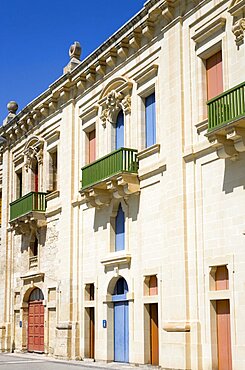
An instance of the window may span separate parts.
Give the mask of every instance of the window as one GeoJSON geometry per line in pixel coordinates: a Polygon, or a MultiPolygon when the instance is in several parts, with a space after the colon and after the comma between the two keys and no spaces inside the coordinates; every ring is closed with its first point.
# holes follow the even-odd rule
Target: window
{"type": "Polygon", "coordinates": [[[124,115],[122,109],[118,114],[116,124],[116,149],[118,149],[122,147],[124,147],[124,115]]]}
{"type": "Polygon", "coordinates": [[[33,160],[32,167],[32,178],[33,190],[34,192],[38,192],[39,186],[39,168],[37,160],[33,160]]]}
{"type": "Polygon", "coordinates": [[[149,296],[153,296],[158,295],[158,283],[157,276],[155,275],[149,275],[151,276],[146,276],[144,282],[144,295],[149,296]]]}
{"type": "Polygon", "coordinates": [[[145,143],[146,147],[148,147],[155,144],[156,142],[156,116],[155,97],[155,92],[145,98],[145,143]]]}
{"type": "Polygon", "coordinates": [[[29,250],[29,267],[30,269],[35,268],[38,266],[38,240],[36,237],[33,242],[32,240],[30,243],[29,250]]]}
{"type": "Polygon", "coordinates": [[[225,266],[217,266],[217,268],[215,274],[215,290],[224,290],[229,289],[229,279],[227,266],[223,265],[225,266]]]}
{"type": "Polygon", "coordinates": [[[52,178],[52,189],[53,191],[57,190],[57,150],[51,153],[50,154],[51,166],[52,178]]]}
{"type": "Polygon", "coordinates": [[[94,128],[94,130],[89,132],[88,135],[88,143],[89,147],[88,149],[89,157],[88,159],[89,163],[95,161],[96,157],[96,131],[94,128]]]}
{"type": "Polygon", "coordinates": [[[17,172],[16,173],[16,199],[20,198],[21,196],[22,198],[22,170],[21,170],[17,172]]]}
{"type": "Polygon", "coordinates": [[[217,96],[223,92],[223,82],[222,61],[222,52],[220,51],[218,52],[207,59],[206,60],[206,67],[207,89],[207,100],[209,100],[217,96]]]}
{"type": "Polygon", "coordinates": [[[120,203],[115,221],[115,251],[120,251],[125,249],[125,216],[122,208],[120,203]]]}
{"type": "Polygon", "coordinates": [[[2,192],[0,192],[0,225],[1,227],[2,219],[2,192]]]}
{"type": "Polygon", "coordinates": [[[94,283],[90,283],[85,285],[85,300],[90,301],[94,301],[95,297],[95,288],[94,283]]]}

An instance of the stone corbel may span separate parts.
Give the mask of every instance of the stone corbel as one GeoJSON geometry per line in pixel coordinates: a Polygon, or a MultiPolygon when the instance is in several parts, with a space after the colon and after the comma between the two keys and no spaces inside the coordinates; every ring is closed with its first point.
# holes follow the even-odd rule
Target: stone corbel
{"type": "Polygon", "coordinates": [[[22,130],[23,134],[27,132],[28,130],[28,125],[26,120],[22,120],[20,123],[20,129],[22,130]]]}
{"type": "Polygon", "coordinates": [[[31,116],[30,115],[27,119],[27,124],[31,129],[33,127],[35,123],[33,117],[31,116]]]}
{"type": "Polygon", "coordinates": [[[174,15],[173,13],[174,11],[173,7],[172,7],[168,5],[166,5],[162,11],[162,16],[169,22],[173,19],[174,15]]]}
{"type": "Polygon", "coordinates": [[[86,84],[86,79],[85,75],[81,75],[83,76],[80,76],[79,80],[77,81],[76,86],[79,92],[83,92],[85,90],[86,84]]]}
{"type": "Polygon", "coordinates": [[[33,117],[34,121],[39,121],[37,120],[41,119],[41,114],[39,109],[35,109],[34,112],[33,117]]]}
{"type": "Polygon", "coordinates": [[[228,158],[232,160],[237,160],[239,154],[236,150],[234,146],[234,144],[232,140],[226,138],[226,136],[216,134],[208,138],[210,143],[216,150],[216,152],[219,158],[223,159],[227,159],[228,158]]]}
{"type": "Polygon", "coordinates": [[[100,74],[99,75],[103,77],[105,75],[106,71],[106,65],[105,61],[99,60],[97,64],[95,69],[96,73],[100,74]]]}
{"type": "Polygon", "coordinates": [[[93,83],[95,80],[95,75],[96,77],[95,71],[95,67],[90,67],[87,72],[86,76],[86,80],[91,83],[93,83]]]}
{"type": "Polygon", "coordinates": [[[89,208],[93,207],[98,208],[100,208],[105,205],[109,205],[111,200],[111,194],[107,192],[109,191],[98,189],[89,189],[89,190],[84,192],[81,194],[82,198],[82,202],[86,202],[86,203],[89,208]]]}
{"type": "Polygon", "coordinates": [[[55,111],[57,107],[57,103],[58,99],[56,98],[52,98],[50,102],[48,104],[48,108],[51,113],[55,112],[55,111]]]}
{"type": "Polygon", "coordinates": [[[118,48],[117,52],[120,58],[125,59],[127,58],[129,49],[129,43],[127,39],[125,39],[121,41],[118,48]]]}
{"type": "Polygon", "coordinates": [[[40,114],[45,118],[48,116],[49,112],[49,106],[46,102],[45,104],[42,104],[40,108],[40,114]]]}
{"type": "Polygon", "coordinates": [[[140,48],[141,42],[141,29],[135,29],[129,39],[129,46],[136,50],[140,48]]]}
{"type": "Polygon", "coordinates": [[[154,31],[154,22],[152,20],[148,19],[142,30],[142,33],[146,38],[151,39],[152,39],[154,31]]]}
{"type": "Polygon", "coordinates": [[[107,189],[112,192],[113,197],[117,199],[126,198],[130,195],[134,194],[138,194],[140,191],[140,187],[138,178],[135,176],[124,174],[122,175],[117,177],[116,180],[112,180],[107,182],[107,189]]]}
{"type": "Polygon", "coordinates": [[[116,49],[112,49],[112,51],[111,49],[106,59],[106,64],[110,66],[112,68],[114,68],[116,64],[116,59],[117,53],[116,49]]]}
{"type": "Polygon", "coordinates": [[[241,19],[235,23],[233,27],[232,26],[232,31],[235,36],[235,40],[238,47],[239,46],[244,42],[245,22],[245,18],[243,18],[241,19]]]}
{"type": "Polygon", "coordinates": [[[230,129],[226,136],[227,139],[233,141],[235,149],[239,152],[244,152],[245,150],[245,129],[240,127],[234,127],[230,129]]]}

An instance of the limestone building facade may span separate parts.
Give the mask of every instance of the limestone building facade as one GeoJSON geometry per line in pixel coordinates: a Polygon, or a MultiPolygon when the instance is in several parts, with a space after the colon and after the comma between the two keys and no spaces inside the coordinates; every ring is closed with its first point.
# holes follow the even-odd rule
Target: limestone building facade
{"type": "Polygon", "coordinates": [[[92,358],[96,360],[158,365],[165,369],[241,370],[245,368],[245,322],[244,318],[245,254],[244,246],[245,164],[245,47],[244,42],[245,0],[149,0],[135,16],[87,58],[81,61],[81,45],[76,41],[70,49],[70,60],[62,76],[38,97],[18,113],[16,102],[8,104],[9,114],[0,129],[1,229],[0,264],[0,351],[42,352],[62,358],[79,359],[92,358]]]}

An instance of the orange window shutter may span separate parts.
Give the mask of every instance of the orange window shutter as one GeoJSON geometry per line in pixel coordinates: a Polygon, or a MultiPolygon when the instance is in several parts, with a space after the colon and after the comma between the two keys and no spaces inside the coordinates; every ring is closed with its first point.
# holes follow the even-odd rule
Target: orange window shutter
{"type": "Polygon", "coordinates": [[[96,158],[96,131],[94,130],[89,133],[89,163],[93,162],[96,158]]]}
{"type": "Polygon", "coordinates": [[[207,84],[207,99],[209,100],[222,93],[223,91],[223,81],[222,60],[222,53],[220,50],[219,52],[215,54],[206,60],[206,64],[207,84]]]}

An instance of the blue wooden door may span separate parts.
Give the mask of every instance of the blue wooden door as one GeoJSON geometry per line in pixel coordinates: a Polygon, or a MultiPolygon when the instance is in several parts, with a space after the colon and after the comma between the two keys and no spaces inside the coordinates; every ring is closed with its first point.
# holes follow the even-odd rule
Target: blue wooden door
{"type": "Polygon", "coordinates": [[[116,302],[114,304],[114,361],[119,362],[129,362],[129,333],[128,310],[128,301],[116,302]]]}
{"type": "Polygon", "coordinates": [[[124,117],[122,109],[117,116],[116,129],[116,149],[118,149],[122,147],[124,147],[124,117]]]}
{"type": "Polygon", "coordinates": [[[128,287],[127,283],[124,278],[120,277],[117,282],[115,286],[114,291],[112,298],[114,302],[114,361],[121,362],[129,362],[129,327],[128,304],[127,297],[128,287]]]}

